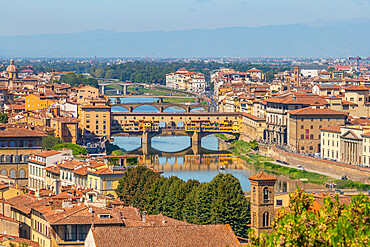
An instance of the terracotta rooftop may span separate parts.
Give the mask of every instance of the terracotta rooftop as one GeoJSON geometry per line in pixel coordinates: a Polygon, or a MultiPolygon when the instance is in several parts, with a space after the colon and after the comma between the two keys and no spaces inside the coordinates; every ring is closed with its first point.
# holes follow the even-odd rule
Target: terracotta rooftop
{"type": "Polygon", "coordinates": [[[368,88],[364,86],[351,86],[343,89],[345,89],[345,91],[369,91],[369,88],[368,88]]]}
{"type": "Polygon", "coordinates": [[[264,172],[260,172],[262,173],[259,173],[255,175],[249,177],[249,180],[276,180],[278,179],[264,172]]]}
{"type": "Polygon", "coordinates": [[[9,128],[5,130],[0,130],[0,138],[9,137],[46,137],[47,135],[42,132],[23,128],[9,128]]]}
{"type": "Polygon", "coordinates": [[[336,126],[332,125],[334,126],[324,127],[326,128],[321,128],[321,130],[330,132],[341,133],[341,126],[336,126]]]}
{"type": "Polygon", "coordinates": [[[102,227],[98,226],[92,229],[92,232],[96,246],[103,247],[108,247],[113,246],[118,247],[155,246],[159,247],[170,246],[176,247],[189,246],[215,247],[222,246],[227,246],[231,247],[240,245],[239,241],[229,225],[178,225],[176,226],[155,226],[133,227],[121,227],[117,226],[107,227],[102,227]]]}
{"type": "Polygon", "coordinates": [[[343,112],[336,111],[331,109],[323,108],[325,109],[316,109],[309,107],[305,107],[307,108],[303,108],[289,111],[288,113],[292,114],[293,115],[348,115],[347,113],[343,112]]]}
{"type": "Polygon", "coordinates": [[[45,158],[55,155],[60,154],[60,152],[55,150],[49,150],[51,151],[46,151],[39,153],[36,154],[36,156],[44,157],[45,158]]]}

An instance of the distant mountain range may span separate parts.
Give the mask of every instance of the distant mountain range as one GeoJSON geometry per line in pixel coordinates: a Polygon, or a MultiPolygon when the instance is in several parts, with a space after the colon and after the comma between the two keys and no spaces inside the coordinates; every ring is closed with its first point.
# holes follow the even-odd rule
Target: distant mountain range
{"type": "Polygon", "coordinates": [[[47,34],[20,36],[0,36],[0,57],[91,57],[95,56],[100,57],[148,57],[329,57],[370,56],[370,18],[353,21],[327,21],[321,23],[254,27],[233,27],[208,30],[193,30],[165,32],[161,31],[143,32],[117,32],[100,30],[66,34],[47,34]]]}

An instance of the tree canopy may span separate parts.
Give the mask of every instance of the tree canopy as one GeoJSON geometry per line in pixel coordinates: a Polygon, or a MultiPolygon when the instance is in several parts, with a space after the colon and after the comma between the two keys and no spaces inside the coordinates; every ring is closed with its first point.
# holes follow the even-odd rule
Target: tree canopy
{"type": "Polygon", "coordinates": [[[132,205],[146,211],[150,214],[157,214],[161,213],[166,216],[196,224],[230,224],[236,235],[244,237],[247,236],[247,226],[250,221],[250,205],[243,193],[241,187],[239,180],[230,174],[219,174],[210,183],[200,183],[196,180],[190,180],[186,182],[174,176],[168,178],[162,177],[149,169],[142,166],[138,166],[127,171],[119,182],[116,193],[126,205],[132,205]]]}
{"type": "Polygon", "coordinates": [[[46,137],[43,137],[42,140],[42,148],[45,149],[49,150],[54,149],[52,148],[58,144],[60,144],[64,142],[59,138],[58,138],[50,135],[46,137]]]}
{"type": "Polygon", "coordinates": [[[0,113],[0,123],[8,123],[8,114],[4,113],[0,113]]]}
{"type": "Polygon", "coordinates": [[[60,143],[62,144],[58,144],[53,147],[54,151],[55,150],[65,149],[63,148],[71,149],[73,151],[73,155],[87,155],[88,153],[87,149],[76,144],[70,143],[60,143]]]}
{"type": "Polygon", "coordinates": [[[323,204],[318,212],[313,211],[313,196],[306,193],[298,189],[290,197],[289,211],[283,209],[279,211],[275,218],[273,226],[274,231],[270,234],[261,234],[257,237],[250,233],[251,246],[326,246],[369,246],[370,242],[370,198],[362,194],[353,196],[349,205],[341,204],[337,195],[333,198],[329,196],[324,197],[323,204]]]}

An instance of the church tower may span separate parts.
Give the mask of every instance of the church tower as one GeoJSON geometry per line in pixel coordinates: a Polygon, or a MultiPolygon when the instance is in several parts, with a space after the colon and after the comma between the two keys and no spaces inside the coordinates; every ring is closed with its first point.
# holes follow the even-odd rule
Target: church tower
{"type": "Polygon", "coordinates": [[[251,188],[251,226],[255,231],[256,236],[262,232],[271,232],[273,228],[271,228],[274,216],[274,186],[277,178],[263,172],[249,177],[251,188]]]}
{"type": "Polygon", "coordinates": [[[295,66],[294,69],[294,86],[298,86],[300,85],[299,76],[299,70],[300,72],[299,66],[295,66]]]}

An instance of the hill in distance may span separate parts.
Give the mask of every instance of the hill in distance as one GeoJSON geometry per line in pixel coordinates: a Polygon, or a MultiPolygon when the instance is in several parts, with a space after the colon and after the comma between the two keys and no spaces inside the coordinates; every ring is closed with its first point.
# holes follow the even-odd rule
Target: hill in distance
{"type": "Polygon", "coordinates": [[[331,57],[370,56],[370,47],[368,41],[370,37],[370,19],[363,18],[349,21],[321,21],[310,24],[282,25],[255,27],[231,27],[207,30],[163,31],[139,32],[118,32],[99,30],[65,34],[47,34],[19,36],[0,36],[0,57],[91,57],[95,56],[102,57],[144,57],[148,55],[152,57],[331,57]]]}

